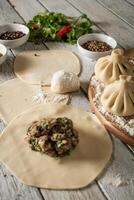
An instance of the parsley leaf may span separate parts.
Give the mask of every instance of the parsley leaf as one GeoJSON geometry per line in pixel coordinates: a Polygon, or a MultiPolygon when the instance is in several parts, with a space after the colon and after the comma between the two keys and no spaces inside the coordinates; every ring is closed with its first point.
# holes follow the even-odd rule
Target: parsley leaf
{"type": "Polygon", "coordinates": [[[84,14],[78,17],[70,17],[63,14],[62,13],[50,12],[46,11],[48,12],[41,13],[33,17],[33,19],[28,22],[27,26],[29,27],[30,31],[30,36],[29,40],[33,42],[48,41],[63,41],[72,44],[76,43],[77,39],[82,35],[87,33],[91,33],[92,31],[92,23],[90,19],[84,14]],[[72,27],[71,28],[69,31],[65,31],[67,30],[66,28],[63,32],[63,28],[68,26],[72,27]],[[59,33],[61,31],[62,29],[62,31],[60,34],[56,34],[59,33]]]}

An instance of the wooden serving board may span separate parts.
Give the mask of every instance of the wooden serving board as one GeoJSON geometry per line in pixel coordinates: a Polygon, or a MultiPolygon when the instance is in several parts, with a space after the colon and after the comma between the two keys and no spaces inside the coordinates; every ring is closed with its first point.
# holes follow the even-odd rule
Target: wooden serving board
{"type": "Polygon", "coordinates": [[[126,134],[125,134],[117,128],[109,121],[100,113],[102,112],[99,112],[93,100],[93,99],[95,95],[95,90],[90,84],[89,82],[88,95],[88,96],[92,109],[98,118],[108,131],[113,134],[120,139],[120,140],[129,145],[134,146],[134,138],[133,138],[130,136],[126,134]]]}

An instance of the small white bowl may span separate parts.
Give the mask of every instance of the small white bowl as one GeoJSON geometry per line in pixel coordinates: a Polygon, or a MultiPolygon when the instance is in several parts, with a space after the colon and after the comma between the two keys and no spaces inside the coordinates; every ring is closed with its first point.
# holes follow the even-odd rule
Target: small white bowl
{"type": "Polygon", "coordinates": [[[97,34],[88,34],[82,35],[82,36],[78,38],[77,42],[77,46],[80,53],[85,56],[93,60],[96,60],[107,55],[111,54],[112,51],[115,47],[116,49],[117,43],[112,37],[111,37],[107,35],[99,33],[95,33],[97,34]],[[100,41],[105,42],[111,46],[112,48],[111,50],[103,52],[95,52],[84,49],[81,45],[88,41],[90,41],[91,40],[96,40],[100,41]]]}
{"type": "Polygon", "coordinates": [[[0,44],[0,54],[2,54],[2,56],[0,56],[0,65],[5,61],[7,53],[7,48],[2,44],[0,44]]]}
{"type": "Polygon", "coordinates": [[[20,38],[12,40],[4,40],[0,39],[0,43],[5,45],[8,48],[16,48],[22,45],[28,40],[29,36],[29,28],[27,26],[20,24],[7,24],[3,25],[0,25],[0,34],[1,34],[8,31],[10,32],[15,31],[21,31],[26,34],[20,38]]]}

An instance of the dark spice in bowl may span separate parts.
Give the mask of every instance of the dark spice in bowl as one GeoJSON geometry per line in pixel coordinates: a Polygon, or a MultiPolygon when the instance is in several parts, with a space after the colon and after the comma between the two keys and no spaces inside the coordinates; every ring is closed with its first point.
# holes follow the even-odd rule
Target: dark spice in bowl
{"type": "Polygon", "coordinates": [[[96,40],[90,40],[92,41],[88,41],[81,45],[84,49],[95,52],[103,52],[111,50],[112,48],[110,45],[105,42],[96,40]]]}
{"type": "Polygon", "coordinates": [[[8,31],[0,34],[0,39],[3,40],[11,40],[18,39],[24,36],[26,34],[21,31],[17,31],[9,32],[8,31]]]}

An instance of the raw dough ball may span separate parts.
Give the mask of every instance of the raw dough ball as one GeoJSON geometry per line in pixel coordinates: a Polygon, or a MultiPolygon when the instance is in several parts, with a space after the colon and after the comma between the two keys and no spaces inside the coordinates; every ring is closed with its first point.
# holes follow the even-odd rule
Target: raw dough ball
{"type": "Polygon", "coordinates": [[[62,70],[55,72],[53,75],[51,82],[51,90],[56,93],[62,94],[63,93],[71,92],[79,90],[80,86],[80,81],[78,77],[78,76],[71,72],[66,72],[62,70]]]}

